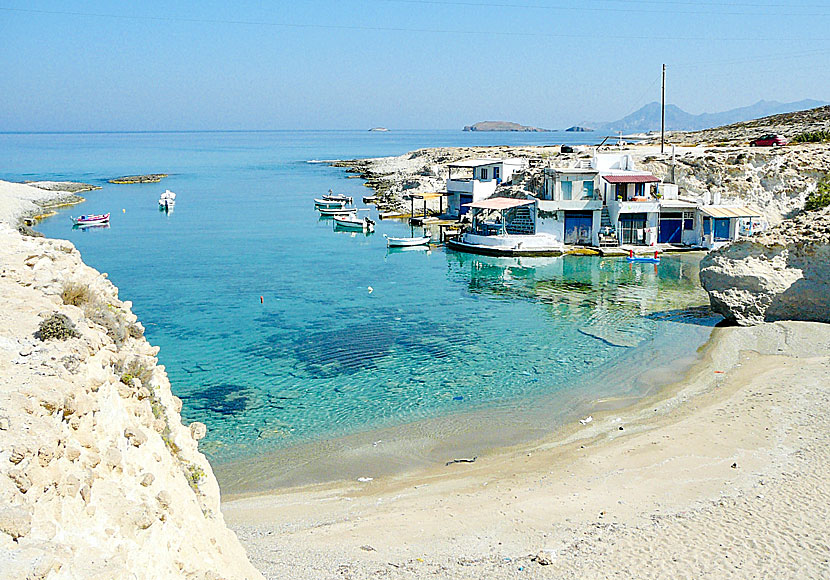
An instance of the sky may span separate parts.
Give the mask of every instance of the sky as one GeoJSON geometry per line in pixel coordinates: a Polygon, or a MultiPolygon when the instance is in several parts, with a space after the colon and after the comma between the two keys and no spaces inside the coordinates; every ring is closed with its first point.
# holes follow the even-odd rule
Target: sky
{"type": "Polygon", "coordinates": [[[504,120],[553,129],[615,120],[660,97],[661,65],[667,64],[667,101],[691,113],[717,112],[754,103],[761,99],[788,102],[808,98],[830,101],[830,47],[826,42],[830,19],[830,1],[606,0],[424,0],[176,1],[145,0],[141,2],[0,0],[0,131],[359,129],[381,126],[397,129],[456,129],[482,120],[504,120]]]}

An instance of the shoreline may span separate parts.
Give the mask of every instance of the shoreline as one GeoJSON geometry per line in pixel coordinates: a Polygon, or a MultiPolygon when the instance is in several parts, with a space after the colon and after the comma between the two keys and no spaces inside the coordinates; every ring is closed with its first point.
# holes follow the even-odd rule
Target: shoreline
{"type": "MultiPolygon", "coordinates": [[[[344,568],[362,578],[381,573],[394,578],[427,577],[438,569],[452,578],[512,578],[519,567],[548,577],[554,570],[565,577],[602,577],[609,568],[681,574],[691,563],[706,560],[709,551],[726,552],[720,568],[701,572],[698,578],[729,573],[729,553],[744,563],[744,573],[777,570],[779,575],[791,573],[792,553],[821,553],[826,544],[810,548],[784,542],[773,555],[747,545],[723,547],[706,542],[706,533],[762,535],[762,531],[743,527],[742,513],[766,502],[795,509],[819,500],[830,488],[822,475],[815,497],[793,496],[790,466],[796,462],[807,462],[814,473],[827,474],[830,468],[827,450],[814,457],[804,455],[805,446],[818,448],[829,439],[828,419],[816,411],[816,397],[826,403],[829,394],[813,387],[828,379],[830,325],[788,322],[748,328],[722,328],[685,380],[626,411],[597,412],[590,426],[573,425],[544,442],[511,448],[472,463],[430,469],[384,480],[313,486],[223,501],[226,518],[266,577],[279,578],[290,569],[294,578],[332,578],[344,568]],[[644,538],[667,544],[677,557],[651,553],[644,538]],[[691,530],[703,538],[696,551],[690,549],[683,536],[691,530]],[[551,568],[530,559],[541,552],[552,561],[551,568]],[[637,548],[635,554],[609,548],[623,545],[637,548]],[[278,563],[266,556],[275,550],[282,556],[278,563]],[[774,565],[767,559],[790,557],[774,565]]],[[[829,528],[820,514],[799,532],[820,538],[829,528]]],[[[772,514],[765,533],[776,534],[791,523],[772,514]]],[[[828,569],[828,560],[807,560],[813,573],[828,569]]]]}

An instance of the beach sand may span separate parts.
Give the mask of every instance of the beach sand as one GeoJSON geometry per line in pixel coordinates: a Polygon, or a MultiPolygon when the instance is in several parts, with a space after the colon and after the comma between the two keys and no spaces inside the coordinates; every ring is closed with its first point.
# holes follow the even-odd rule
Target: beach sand
{"type": "Polygon", "coordinates": [[[630,409],[594,414],[592,423],[572,425],[543,441],[480,457],[475,463],[460,463],[362,482],[354,481],[305,487],[224,501],[222,510],[255,564],[268,578],[317,579],[340,578],[830,578],[830,445],[830,325],[789,322],[746,328],[717,328],[700,361],[680,381],[630,409]]]}

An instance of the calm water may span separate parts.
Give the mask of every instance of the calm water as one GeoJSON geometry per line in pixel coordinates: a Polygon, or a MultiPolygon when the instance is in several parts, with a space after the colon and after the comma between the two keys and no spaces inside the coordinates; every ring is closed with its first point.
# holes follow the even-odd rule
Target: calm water
{"type": "Polygon", "coordinates": [[[99,183],[104,189],[84,194],[89,201],[40,224],[45,235],[70,239],[81,251],[87,263],[107,273],[145,325],[147,338],[159,347],[176,394],[184,400],[184,419],[204,421],[210,428],[202,447],[214,461],[226,462],[302,443],[457,413],[517,410],[540,401],[635,395],[649,386],[639,376],[649,367],[687,358],[707,339],[716,319],[703,306],[707,300],[697,281],[697,256],[666,257],[658,266],[600,258],[501,259],[478,257],[437,249],[387,250],[382,234],[402,235],[409,226],[383,220],[373,236],[340,232],[316,214],[311,199],[330,188],[358,197],[369,190],[340,170],[306,160],[392,155],[427,146],[593,142],[590,134],[485,134],[450,132],[339,132],[302,132],[0,135],[6,180],[67,179],[99,183]],[[112,211],[112,228],[84,231],[71,230],[68,214],[112,211]],[[170,172],[161,184],[110,185],[105,180],[123,174],[170,172]],[[166,187],[178,193],[175,211],[168,215],[157,211],[157,197],[166,187]]]}

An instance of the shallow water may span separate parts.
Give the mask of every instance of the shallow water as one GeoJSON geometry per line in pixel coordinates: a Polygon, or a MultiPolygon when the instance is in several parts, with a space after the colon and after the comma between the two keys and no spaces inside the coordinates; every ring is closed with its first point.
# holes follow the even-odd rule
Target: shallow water
{"type": "Polygon", "coordinates": [[[590,138],[579,134],[486,135],[455,132],[272,132],[231,133],[0,135],[0,147],[18,173],[0,175],[4,179],[74,179],[105,185],[103,190],[85,194],[89,201],[40,224],[45,235],[73,240],[89,264],[108,273],[146,327],[149,342],[161,346],[160,361],[166,365],[175,393],[184,401],[184,420],[205,422],[210,429],[201,447],[215,463],[236,461],[287,447],[446,416],[504,417],[543,405],[557,411],[546,413],[544,421],[552,424],[579,409],[575,401],[634,396],[654,387],[643,372],[688,360],[708,337],[715,322],[697,278],[699,255],[666,256],[660,264],[630,264],[620,258],[572,257],[523,259],[486,258],[437,249],[387,250],[382,234],[401,235],[410,228],[398,222],[380,221],[375,235],[340,232],[315,212],[311,199],[330,188],[358,197],[369,191],[341,170],[305,160],[400,154],[419,147],[453,144],[541,143],[590,138]],[[68,214],[113,211],[111,228],[82,231],[70,229],[68,214]],[[111,185],[104,180],[124,174],[170,172],[171,176],[159,184],[111,185]],[[158,194],[168,187],[179,195],[173,214],[157,211],[158,194]]]}

